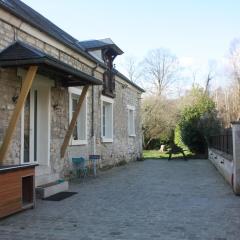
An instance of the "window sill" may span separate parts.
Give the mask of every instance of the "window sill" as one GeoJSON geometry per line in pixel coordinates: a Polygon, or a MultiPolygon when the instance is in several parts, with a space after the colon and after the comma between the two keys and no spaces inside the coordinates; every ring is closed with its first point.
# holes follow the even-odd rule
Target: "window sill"
{"type": "Polygon", "coordinates": [[[87,140],[72,140],[71,145],[72,146],[86,145],[88,144],[87,140]]]}
{"type": "Polygon", "coordinates": [[[107,143],[112,143],[113,141],[113,139],[111,138],[103,138],[102,136],[101,140],[102,142],[107,143]]]}

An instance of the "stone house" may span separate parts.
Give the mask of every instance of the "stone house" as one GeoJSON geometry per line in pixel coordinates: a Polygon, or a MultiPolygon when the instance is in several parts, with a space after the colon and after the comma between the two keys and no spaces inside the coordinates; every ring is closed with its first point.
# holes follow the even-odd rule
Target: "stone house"
{"type": "Polygon", "coordinates": [[[87,159],[90,154],[97,154],[101,156],[102,166],[114,165],[122,161],[130,161],[141,157],[142,151],[142,138],[140,108],[141,95],[144,90],[132,82],[114,68],[113,60],[124,52],[110,39],[83,41],[79,41],[65,32],[21,1],[11,0],[0,0],[0,136],[0,163],[4,165],[37,163],[36,172],[36,185],[44,184],[55,180],[68,174],[72,168],[72,157],[83,157],[87,159]]]}

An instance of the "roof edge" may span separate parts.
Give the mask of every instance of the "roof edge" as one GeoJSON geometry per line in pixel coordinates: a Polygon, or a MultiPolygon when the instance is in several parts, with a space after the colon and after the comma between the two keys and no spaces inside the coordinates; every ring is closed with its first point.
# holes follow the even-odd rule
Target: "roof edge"
{"type": "MultiPolygon", "coordinates": [[[[100,65],[101,67],[106,68],[107,66],[103,63],[99,61],[92,56],[86,51],[82,50],[76,46],[73,45],[69,43],[70,44],[68,44],[61,40],[55,37],[54,35],[42,28],[27,19],[23,17],[19,14],[18,14],[13,10],[12,9],[7,7],[6,5],[2,4],[1,6],[0,4],[0,8],[2,8],[8,12],[9,12],[16,17],[24,21],[30,25],[34,27],[40,31],[41,32],[43,32],[57,41],[61,43],[65,46],[69,47],[71,49],[81,54],[89,60],[100,65]]],[[[48,20],[47,18],[43,16],[45,18],[48,20]]],[[[53,23],[53,24],[57,26],[57,25],[53,23]]],[[[29,7],[28,4],[27,6],[29,7]]],[[[35,11],[34,8],[33,10],[35,11]]],[[[49,21],[51,22],[50,19],[49,21]]],[[[71,36],[70,33],[69,35],[71,36]]]]}
{"type": "Polygon", "coordinates": [[[60,60],[53,57],[46,53],[41,51],[42,50],[37,49],[30,45],[20,41],[16,41],[4,49],[0,52],[0,67],[15,67],[35,65],[41,66],[45,64],[46,65],[54,68],[60,71],[62,71],[68,74],[76,76],[78,78],[82,78],[83,81],[89,81],[90,85],[102,85],[102,81],[90,75],[79,69],[75,68],[69,64],[65,63],[60,60]],[[1,60],[1,54],[8,53],[7,51],[10,51],[10,56],[11,56],[11,51],[15,53],[13,55],[12,53],[13,58],[9,57],[10,58],[4,58],[4,56],[1,60]],[[23,55],[22,51],[26,51],[27,50],[27,54],[31,54],[33,55],[28,55],[27,57],[23,55]],[[17,58],[16,57],[19,51],[19,45],[20,47],[20,56],[21,57],[17,58]],[[18,48],[16,51],[16,47],[18,48]]]}
{"type": "Polygon", "coordinates": [[[117,70],[115,68],[116,74],[117,76],[121,78],[128,83],[143,93],[146,92],[146,91],[135,83],[133,82],[129,79],[123,74],[117,70]]]}

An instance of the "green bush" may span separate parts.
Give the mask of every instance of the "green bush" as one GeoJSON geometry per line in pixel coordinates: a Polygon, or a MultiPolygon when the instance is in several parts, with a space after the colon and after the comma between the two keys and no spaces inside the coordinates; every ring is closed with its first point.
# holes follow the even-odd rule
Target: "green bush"
{"type": "Polygon", "coordinates": [[[205,94],[203,90],[199,88],[194,88],[192,91],[195,93],[195,98],[191,106],[186,106],[182,111],[179,126],[183,143],[187,145],[190,150],[195,153],[205,153],[207,148],[207,144],[210,136],[211,135],[217,132],[220,127],[220,123],[217,117],[217,113],[216,111],[215,104],[209,96],[205,94]]]}
{"type": "Polygon", "coordinates": [[[174,143],[178,146],[185,150],[188,150],[189,151],[188,147],[184,144],[183,139],[182,141],[181,130],[179,124],[178,124],[175,129],[174,132],[174,143]]]}

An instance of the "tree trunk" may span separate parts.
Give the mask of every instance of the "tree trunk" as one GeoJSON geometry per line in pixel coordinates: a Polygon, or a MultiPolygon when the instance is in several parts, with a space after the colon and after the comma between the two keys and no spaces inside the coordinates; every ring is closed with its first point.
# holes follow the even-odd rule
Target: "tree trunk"
{"type": "Polygon", "coordinates": [[[149,145],[153,139],[154,138],[150,138],[146,144],[145,147],[145,149],[147,149],[149,145]]]}

